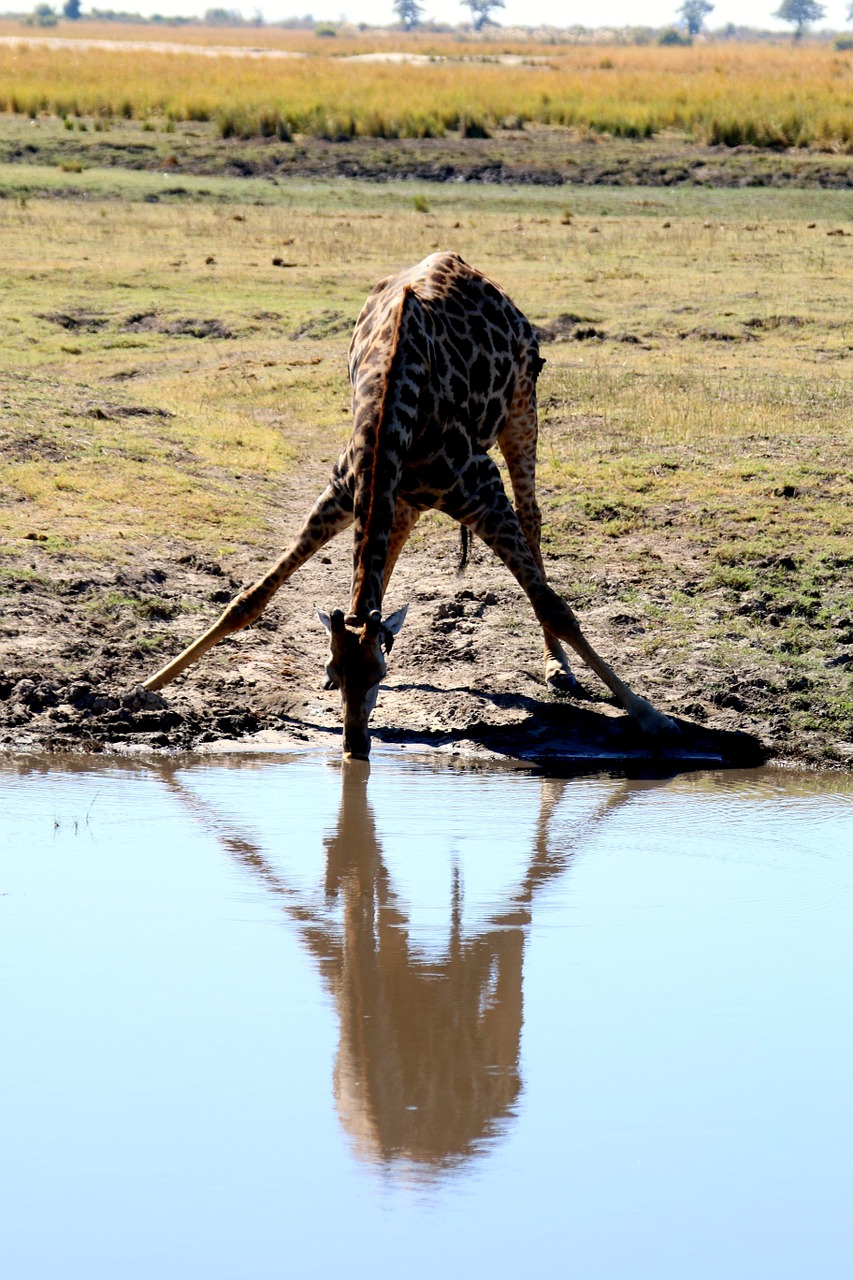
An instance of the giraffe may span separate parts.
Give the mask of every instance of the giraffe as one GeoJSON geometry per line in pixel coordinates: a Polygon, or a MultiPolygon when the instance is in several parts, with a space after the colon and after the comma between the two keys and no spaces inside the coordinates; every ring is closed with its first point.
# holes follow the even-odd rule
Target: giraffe
{"type": "Polygon", "coordinates": [[[643,731],[653,736],[677,732],[677,726],[631,690],[587,642],[570,607],[547,583],[540,547],[541,518],[535,491],[537,432],[536,382],[544,363],[532,327],[505,292],[453,252],[442,251],[376,284],[358,316],[348,353],[354,427],[349,441],[296,538],[272,568],[228,605],[213,626],[141,686],[148,691],[160,689],[219,641],[255,621],[274,594],[311,556],[350,524],[355,526],[350,610],[318,615],[330,638],[326,685],[341,690],[344,756],[367,759],[370,751],[369,721],[386,668],[385,658],[405,618],[405,607],[382,621],[382,602],[398,557],[421,513],[432,508],[445,513],[485,541],[517,579],[543,629],[546,678],[550,685],[571,692],[575,684],[561,641],[565,641],[608,688],[643,731]],[[515,502],[511,506],[490,450],[497,443],[506,463],[515,502]]]}

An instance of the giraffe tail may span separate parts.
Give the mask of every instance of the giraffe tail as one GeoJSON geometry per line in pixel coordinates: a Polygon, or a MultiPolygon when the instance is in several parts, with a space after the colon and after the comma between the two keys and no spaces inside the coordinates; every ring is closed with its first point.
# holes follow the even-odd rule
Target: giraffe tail
{"type": "Polygon", "coordinates": [[[467,526],[460,524],[460,534],[459,557],[456,568],[456,577],[462,577],[469,562],[469,550],[473,536],[467,526]]]}

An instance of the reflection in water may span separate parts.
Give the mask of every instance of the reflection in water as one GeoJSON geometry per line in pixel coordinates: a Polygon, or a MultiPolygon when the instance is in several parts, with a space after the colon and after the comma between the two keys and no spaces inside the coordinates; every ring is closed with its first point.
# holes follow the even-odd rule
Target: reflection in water
{"type": "MultiPolygon", "coordinates": [[[[574,853],[549,851],[549,829],[567,781],[543,777],[536,836],[522,884],[473,936],[462,933],[460,877],[455,875],[448,940],[441,955],[422,956],[412,944],[409,919],[390,882],[367,793],[370,766],[364,761],[343,762],[341,801],[336,829],[326,840],[326,908],[320,911],[285,881],[256,844],[234,829],[172,774],[167,783],[234,857],[281,900],[333,996],[341,1028],[334,1078],[335,1097],[340,1118],[359,1156],[379,1164],[410,1162],[421,1176],[447,1168],[483,1149],[514,1113],[521,1086],[519,1066],[525,938],[536,891],[563,872],[574,853]]],[[[585,835],[632,796],[628,786],[616,790],[582,826],[585,835]]]]}
{"type": "Polygon", "coordinates": [[[365,774],[341,774],[317,754],[170,760],[6,759],[0,768],[0,990],[4,1032],[0,1076],[2,1274],[18,1280],[210,1280],[303,1278],[345,1270],[349,1280],[403,1273],[409,1280],[486,1271],[497,1280],[561,1271],[586,1280],[840,1279],[850,1273],[852,971],[853,785],[850,776],[773,772],[684,776],[655,788],[605,779],[550,781],[524,773],[414,760],[388,752],[365,774]]]}
{"type": "Polygon", "coordinates": [[[401,1155],[419,1164],[441,1165],[466,1155],[511,1112],[520,1089],[519,1052],[522,1012],[523,910],[510,909],[471,939],[461,935],[460,877],[455,874],[450,934],[443,956],[422,958],[410,946],[408,922],[390,885],[368,800],[365,771],[345,770],[337,831],[327,843],[327,893],[343,898],[343,937],[321,966],[337,1003],[342,1033],[335,1073],[335,1094],[340,1115],[360,1154],[385,1162],[401,1155]]]}

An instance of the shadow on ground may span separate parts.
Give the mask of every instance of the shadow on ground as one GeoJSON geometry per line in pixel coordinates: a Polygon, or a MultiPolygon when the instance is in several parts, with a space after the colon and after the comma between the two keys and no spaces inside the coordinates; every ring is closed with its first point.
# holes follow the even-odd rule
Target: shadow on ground
{"type": "MultiPolygon", "coordinates": [[[[607,714],[563,701],[540,701],[519,694],[479,692],[480,696],[502,709],[520,711],[524,717],[511,724],[492,724],[483,719],[449,731],[415,731],[410,729],[376,728],[373,732],[374,741],[385,744],[408,745],[441,750],[471,748],[512,760],[541,764],[551,770],[613,768],[671,769],[713,767],[753,767],[765,763],[771,751],[755,736],[744,732],[719,730],[674,717],[678,734],[654,739],[643,733],[629,716],[607,714]]],[[[445,696],[455,691],[424,684],[396,685],[398,694],[445,696]]]]}

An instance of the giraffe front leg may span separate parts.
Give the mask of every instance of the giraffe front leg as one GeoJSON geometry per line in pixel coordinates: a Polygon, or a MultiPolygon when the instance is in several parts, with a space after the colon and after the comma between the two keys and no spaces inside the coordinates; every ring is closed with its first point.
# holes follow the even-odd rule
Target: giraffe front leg
{"type": "Polygon", "coordinates": [[[667,736],[679,734],[680,730],[675,722],[657,710],[645,699],[635,694],[597,653],[583,635],[572,610],[555,592],[548,588],[551,599],[534,606],[541,621],[554,629],[556,634],[567,641],[586,665],[594,671],[644,732],[651,736],[667,736]]]}
{"type": "Polygon", "coordinates": [[[316,503],[296,539],[270,570],[256,582],[232,600],[212,627],[142,684],[142,689],[156,691],[171,681],[222,639],[248,626],[258,618],[275,593],[293,573],[334,536],[348,526],[353,520],[351,497],[345,491],[329,485],[316,503]]]}
{"type": "Polygon", "coordinates": [[[558,638],[567,642],[590,669],[595,672],[644,732],[652,736],[667,735],[679,732],[677,725],[630,689],[595,651],[583,635],[572,610],[548,584],[525,538],[517,517],[504,492],[497,469],[489,458],[484,468],[493,472],[473,495],[455,495],[452,511],[449,504],[444,507],[486,542],[511,571],[525,592],[543,628],[558,638]]]}
{"type": "Polygon", "coordinates": [[[538,618],[543,625],[570,645],[589,669],[593,671],[611,691],[622,706],[645,733],[651,736],[671,736],[680,732],[676,723],[664,714],[659,712],[645,699],[635,694],[629,687],[598,654],[584,636],[572,609],[544,582],[535,598],[528,593],[538,618]]]}

